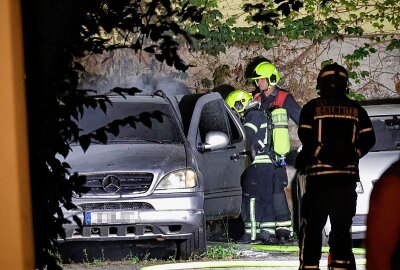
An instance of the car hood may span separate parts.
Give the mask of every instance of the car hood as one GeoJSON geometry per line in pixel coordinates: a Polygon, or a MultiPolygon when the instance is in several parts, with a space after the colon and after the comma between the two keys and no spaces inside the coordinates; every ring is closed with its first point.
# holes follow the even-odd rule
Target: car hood
{"type": "Polygon", "coordinates": [[[116,144],[100,145],[92,144],[85,153],[80,146],[72,146],[72,152],[70,152],[65,161],[70,164],[73,172],[86,173],[112,171],[152,171],[156,170],[169,171],[184,168],[186,168],[187,164],[185,149],[183,144],[116,144]]]}
{"type": "Polygon", "coordinates": [[[400,155],[400,151],[382,151],[380,152],[370,152],[362,158],[361,157],[359,165],[360,171],[360,177],[362,181],[367,180],[377,180],[388,167],[397,160],[398,160],[400,155]]]}

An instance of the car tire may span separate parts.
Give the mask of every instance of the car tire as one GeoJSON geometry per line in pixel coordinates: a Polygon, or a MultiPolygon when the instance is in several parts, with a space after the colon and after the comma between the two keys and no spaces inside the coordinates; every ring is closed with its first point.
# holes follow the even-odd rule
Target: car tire
{"type": "Polygon", "coordinates": [[[206,230],[205,219],[203,216],[203,220],[197,231],[193,232],[190,238],[187,239],[182,241],[178,241],[177,244],[177,248],[176,259],[179,260],[187,260],[194,257],[195,256],[199,256],[203,255],[206,251],[206,230]]]}

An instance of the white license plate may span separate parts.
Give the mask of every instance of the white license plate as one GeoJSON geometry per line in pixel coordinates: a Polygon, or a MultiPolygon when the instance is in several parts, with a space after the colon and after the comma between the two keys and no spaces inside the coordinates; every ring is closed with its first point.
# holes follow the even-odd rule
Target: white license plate
{"type": "Polygon", "coordinates": [[[92,212],[88,211],[84,213],[84,224],[86,225],[109,224],[125,224],[138,223],[140,220],[138,211],[118,211],[96,212],[92,212]]]}

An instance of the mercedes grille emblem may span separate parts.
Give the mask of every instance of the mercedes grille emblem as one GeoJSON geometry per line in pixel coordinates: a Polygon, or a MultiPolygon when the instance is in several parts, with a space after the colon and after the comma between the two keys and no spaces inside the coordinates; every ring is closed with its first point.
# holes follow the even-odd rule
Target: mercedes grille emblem
{"type": "Polygon", "coordinates": [[[121,188],[120,181],[117,176],[111,175],[107,175],[102,181],[102,186],[105,192],[106,191],[108,193],[113,193],[118,192],[121,188]]]}

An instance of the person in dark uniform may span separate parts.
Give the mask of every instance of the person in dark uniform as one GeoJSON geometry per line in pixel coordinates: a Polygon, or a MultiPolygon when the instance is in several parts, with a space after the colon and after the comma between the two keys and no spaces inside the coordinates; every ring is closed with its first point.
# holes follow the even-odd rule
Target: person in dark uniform
{"type": "Polygon", "coordinates": [[[331,230],[328,243],[330,247],[328,263],[328,269],[356,269],[354,256],[352,252],[352,242],[351,233],[352,219],[355,214],[357,195],[355,189],[359,176],[358,161],[375,145],[375,134],[370,119],[365,110],[356,102],[347,98],[348,72],[344,67],[335,63],[324,66],[320,71],[317,80],[317,87],[320,97],[311,100],[303,106],[301,111],[298,132],[299,139],[302,143],[302,149],[297,158],[296,168],[306,174],[306,187],[301,204],[301,216],[303,220],[301,227],[299,244],[300,248],[300,269],[319,269],[319,262],[321,257],[322,231],[329,215],[331,226],[331,230]]]}

